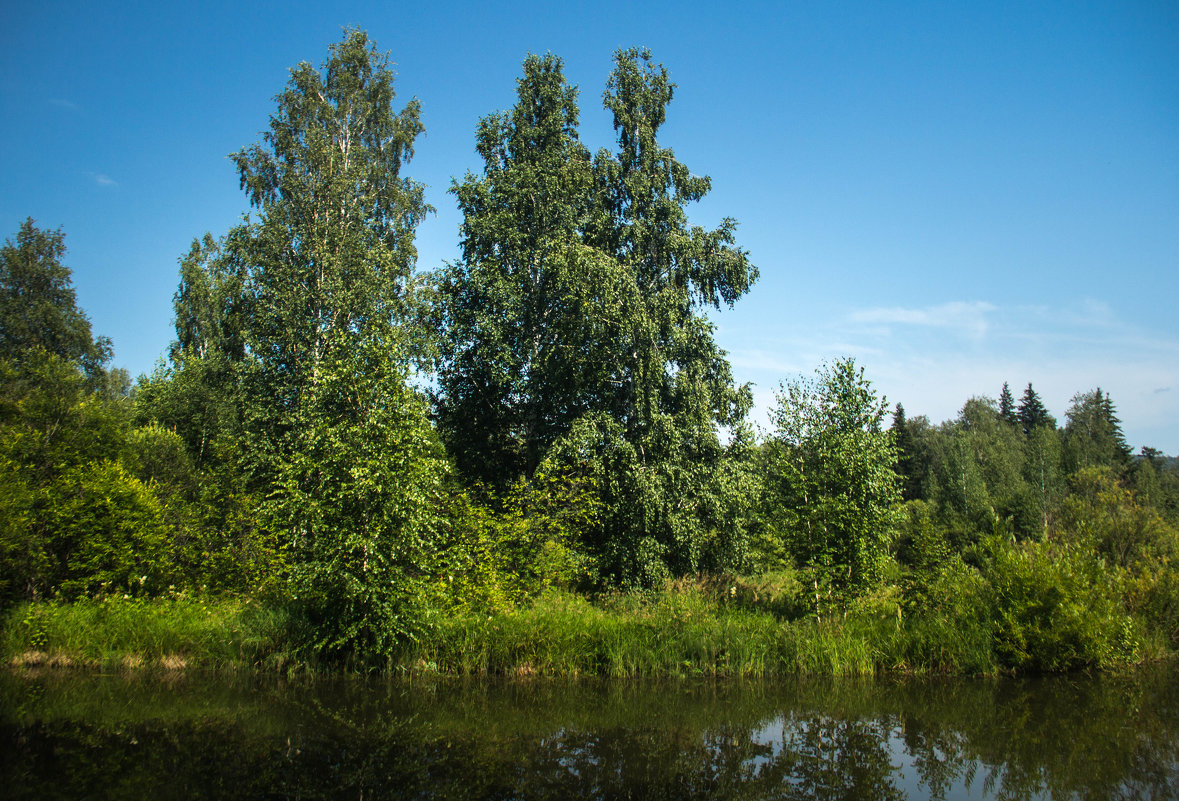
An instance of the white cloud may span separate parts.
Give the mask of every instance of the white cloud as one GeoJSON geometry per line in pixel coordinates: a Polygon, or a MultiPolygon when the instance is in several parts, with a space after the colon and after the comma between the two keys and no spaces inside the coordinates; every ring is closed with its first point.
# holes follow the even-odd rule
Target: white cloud
{"type": "Polygon", "coordinates": [[[63,109],[76,112],[80,111],[80,107],[71,101],[59,98],[50,98],[48,101],[50,105],[63,109]]]}
{"type": "Polygon", "coordinates": [[[980,395],[996,398],[1006,381],[1017,398],[1030,381],[1062,425],[1073,394],[1100,387],[1112,396],[1131,446],[1149,445],[1179,455],[1179,395],[1168,390],[1179,385],[1179,335],[1152,322],[1122,319],[1104,302],[1085,300],[1055,307],[1027,306],[1000,307],[986,302],[954,302],[918,308],[881,307],[852,310],[823,320],[784,317],[778,327],[722,331],[721,346],[728,350],[737,382],[755,381],[753,421],[766,425],[774,390],[782,379],[811,372],[824,361],[851,355],[866,371],[867,376],[892,405],[901,401],[910,416],[925,414],[935,423],[954,418],[967,399],[980,395]]]}
{"type": "MultiPolygon", "coordinates": [[[[863,309],[852,312],[847,319],[854,323],[864,323],[888,326],[916,326],[948,329],[975,338],[982,338],[988,331],[988,314],[996,311],[996,307],[987,302],[954,302],[920,308],[886,307],[863,309]]],[[[885,333],[891,333],[891,329],[886,328],[885,333]]]]}
{"type": "Polygon", "coordinates": [[[117,182],[105,174],[99,173],[89,173],[97,185],[106,187],[111,186],[118,186],[117,182]]]}

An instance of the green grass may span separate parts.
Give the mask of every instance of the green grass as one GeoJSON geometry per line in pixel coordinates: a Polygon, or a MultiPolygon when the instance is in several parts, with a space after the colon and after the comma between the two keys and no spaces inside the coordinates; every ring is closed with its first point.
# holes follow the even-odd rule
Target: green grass
{"type": "MultiPolygon", "coordinates": [[[[381,669],[417,675],[459,675],[653,677],[865,676],[890,672],[983,675],[1028,670],[1007,658],[1012,635],[985,605],[961,591],[952,610],[942,601],[931,612],[904,611],[899,587],[887,586],[840,609],[792,617],[775,601],[764,606],[743,599],[735,590],[682,581],[658,591],[609,595],[591,599],[570,592],[550,591],[525,605],[489,612],[469,608],[435,612],[423,622],[418,639],[404,644],[381,669]]],[[[117,596],[93,601],[24,603],[9,610],[0,633],[0,660],[9,665],[282,670],[286,672],[362,669],[350,662],[319,664],[301,644],[309,642],[305,621],[286,609],[241,599],[136,599],[117,596]]],[[[1052,670],[1113,667],[1172,654],[1169,641],[1150,636],[1139,649],[1112,650],[1097,664],[1087,655],[1093,648],[1073,648],[1080,657],[1048,663],[1041,653],[1065,653],[1057,641],[1100,642],[1107,627],[1100,616],[1097,624],[1063,629],[1069,619],[1025,639],[1029,664],[1049,664],[1052,670]]]]}
{"type": "Polygon", "coordinates": [[[108,667],[221,668],[254,667],[280,667],[290,660],[283,650],[288,622],[281,611],[238,599],[140,599],[116,596],[99,599],[84,599],[71,603],[22,603],[9,610],[0,638],[0,653],[7,664],[108,667]]]}
{"type": "Polygon", "coordinates": [[[430,636],[407,648],[400,658],[401,667],[410,671],[465,675],[494,674],[519,675],[599,675],[611,677],[674,676],[758,677],[785,674],[850,676],[875,674],[892,667],[881,644],[888,641],[888,626],[897,627],[896,620],[877,620],[864,616],[819,622],[812,617],[784,623],[772,614],[722,603],[696,587],[678,587],[659,593],[610,596],[595,603],[568,593],[549,593],[528,606],[490,614],[463,612],[439,619],[430,636]]]}

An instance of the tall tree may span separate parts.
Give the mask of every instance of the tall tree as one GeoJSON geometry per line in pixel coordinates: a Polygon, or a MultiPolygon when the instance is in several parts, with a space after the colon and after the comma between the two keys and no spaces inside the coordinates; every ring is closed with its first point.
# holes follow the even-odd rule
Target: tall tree
{"type": "Polygon", "coordinates": [[[21,224],[15,240],[7,239],[0,251],[0,358],[14,358],[29,350],[41,349],[79,365],[91,376],[97,376],[111,356],[111,342],[105,337],[92,338],[90,322],[78,307],[69,269],[61,261],[66,251],[62,230],[41,230],[36,227],[31,217],[21,224]]]}
{"type": "Polygon", "coordinates": [[[618,343],[621,300],[616,289],[621,277],[609,261],[581,243],[590,208],[592,181],[590,155],[578,138],[577,90],[566,82],[559,57],[530,55],[524,63],[513,109],[482,118],[477,131],[477,151],[485,163],[481,176],[469,174],[450,188],[462,210],[461,259],[440,274],[438,307],[442,318],[436,411],[450,451],[467,475],[502,487],[533,472],[552,442],[583,414],[600,406],[612,375],[605,354],[618,343]]]}
{"type": "Polygon", "coordinates": [[[725,354],[716,345],[702,307],[733,303],[757,277],[746,253],[735,245],[732,219],[712,231],[688,224],[685,208],[708,192],[709,179],[694,175],[656,140],[674,90],[664,67],[651,65],[649,53],[619,51],[605,96],[618,136],[618,154],[601,151],[591,163],[577,136],[576,92],[565,83],[558,58],[529,57],[518,85],[518,102],[510,112],[483,119],[477,139],[485,170],[453,187],[464,215],[462,260],[445,272],[440,283],[444,326],[438,411],[449,442],[468,473],[500,484],[529,473],[547,456],[571,469],[593,472],[606,511],[591,544],[608,581],[649,583],[663,576],[732,563],[741,550],[737,454],[749,444],[742,420],[750,404],[750,390],[734,386],[725,354]],[[736,432],[733,449],[723,446],[716,431],[723,425],[736,432]]]}
{"type": "Polygon", "coordinates": [[[1015,426],[1019,426],[1019,420],[1012,393],[1009,386],[1008,382],[1004,382],[999,400],[999,414],[1001,418],[1010,425],[1015,426]]]}
{"type": "Polygon", "coordinates": [[[735,453],[718,442],[718,427],[739,431],[752,401],[748,387],[735,387],[725,353],[717,346],[703,308],[734,304],[755,282],[758,272],[735,241],[736,221],[726,218],[713,230],[688,224],[687,207],[705,197],[711,180],[695,174],[658,140],[675,88],[665,67],[653,63],[648,50],[618,50],[603,102],[612,115],[618,144],[617,153],[598,152],[594,163],[596,198],[602,211],[592,217],[586,240],[621,266],[633,287],[623,348],[616,349],[615,391],[608,412],[635,456],[631,467],[617,473],[606,525],[612,536],[613,573],[622,580],[649,580],[665,571],[686,574],[741,554],[743,537],[730,493],[743,484],[732,463],[735,453]],[[714,551],[704,546],[712,537],[725,544],[714,551]]]}
{"type": "Polygon", "coordinates": [[[593,244],[627,268],[643,301],[642,327],[625,370],[626,393],[620,395],[617,411],[632,438],[651,431],[661,415],[675,411],[710,417],[727,426],[742,418],[748,400],[733,385],[727,362],[712,338],[712,327],[700,313],[701,307],[730,305],[747,292],[758,276],[745,251],[735,245],[736,221],[726,217],[714,231],[688,224],[687,206],[702,199],[712,186],[708,176],[697,176],[657,139],[675,90],[665,67],[653,64],[648,50],[618,50],[604,97],[605,106],[612,114],[619,149],[613,156],[600,151],[594,163],[599,197],[606,214],[596,217],[589,236],[593,244]]]}
{"type": "Polygon", "coordinates": [[[192,243],[189,253],[180,260],[180,282],[173,299],[176,339],[170,347],[170,355],[175,358],[182,354],[201,359],[220,357],[229,362],[239,362],[245,354],[245,327],[249,313],[248,300],[245,291],[248,267],[242,255],[248,250],[247,227],[236,227],[226,240],[217,241],[208,233],[192,243]]]}
{"type": "Polygon", "coordinates": [[[211,446],[218,437],[240,434],[241,406],[238,372],[247,356],[246,339],[251,310],[246,287],[249,270],[248,254],[251,249],[250,227],[238,225],[220,242],[207,233],[193,242],[189,252],[180,261],[180,282],[173,299],[176,337],[169,349],[169,363],[159,365],[154,373],[140,381],[135,397],[139,418],[159,423],[181,435],[196,463],[203,466],[207,460],[224,461],[211,446]]]}
{"type": "Polygon", "coordinates": [[[919,498],[921,479],[916,448],[903,405],[898,403],[894,409],[892,424],[890,428],[897,453],[896,470],[900,479],[902,499],[907,501],[919,498]]]}
{"type": "Polygon", "coordinates": [[[1018,419],[1024,434],[1028,436],[1037,428],[1044,426],[1056,427],[1056,420],[1047,410],[1039,396],[1034,390],[1030,381],[1022,396],[1017,409],[1018,419]]]}
{"type": "Polygon", "coordinates": [[[1028,533],[1036,537],[1042,536],[1051,523],[1052,515],[1064,490],[1063,476],[1061,471],[1062,459],[1061,435],[1054,425],[1042,424],[1031,429],[1025,441],[1025,476],[1030,492],[1030,519],[1027,525],[1028,533]]]}
{"type": "Polygon", "coordinates": [[[800,566],[810,568],[837,587],[857,590],[876,580],[893,532],[893,506],[900,501],[900,482],[894,468],[898,455],[891,434],[881,428],[887,406],[850,358],[819,369],[814,380],[798,380],[783,384],[771,416],[775,428],[765,452],[765,514],[770,526],[781,536],[800,566]]]}
{"type": "Polygon", "coordinates": [[[257,220],[232,230],[220,250],[205,241],[185,260],[177,305],[180,350],[237,356],[239,312],[242,356],[233,373],[243,384],[240,405],[243,473],[251,477],[250,488],[267,496],[260,515],[292,555],[289,580],[313,625],[316,647],[373,659],[386,655],[395,640],[412,629],[419,588],[429,572],[444,464],[422,400],[407,384],[408,348],[404,326],[412,288],[415,227],[427,210],[421,185],[400,175],[423,128],[416,99],[395,112],[391,64],[361,30],[348,30],[318,71],[305,61],[293,69],[261,142],[232,155],[257,220]],[[243,298],[236,298],[238,274],[243,275],[243,298]]]}
{"type": "Polygon", "coordinates": [[[380,53],[362,30],[347,30],[342,42],[333,45],[320,71],[305,61],[292,69],[288,87],[276,97],[277,109],[261,142],[232,155],[251,205],[259,209],[260,220],[249,230],[250,290],[253,305],[247,340],[260,372],[261,383],[274,410],[293,410],[303,390],[319,381],[319,367],[333,332],[358,332],[370,323],[392,320],[404,302],[416,256],[413,239],[417,224],[427,212],[422,185],[400,175],[403,166],[413,155],[414,141],[423,130],[416,98],[398,112],[393,111],[394,77],[387,54],[380,53]]]}
{"type": "Polygon", "coordinates": [[[1069,409],[1066,414],[1064,437],[1066,468],[1069,474],[1087,466],[1103,466],[1121,470],[1128,466],[1131,453],[1121,429],[1121,423],[1109,394],[1098,388],[1092,391],[1074,395],[1069,409]]]}

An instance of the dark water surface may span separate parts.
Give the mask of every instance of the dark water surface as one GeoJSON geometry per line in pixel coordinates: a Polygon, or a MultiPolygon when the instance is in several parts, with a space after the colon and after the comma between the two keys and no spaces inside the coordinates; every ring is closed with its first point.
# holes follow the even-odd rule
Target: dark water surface
{"type": "Polygon", "coordinates": [[[604,682],[397,681],[349,679],[280,680],[269,677],[179,676],[0,673],[0,798],[531,799],[1029,799],[1179,799],[1179,669],[1171,665],[1121,676],[978,680],[941,679],[604,682]]]}

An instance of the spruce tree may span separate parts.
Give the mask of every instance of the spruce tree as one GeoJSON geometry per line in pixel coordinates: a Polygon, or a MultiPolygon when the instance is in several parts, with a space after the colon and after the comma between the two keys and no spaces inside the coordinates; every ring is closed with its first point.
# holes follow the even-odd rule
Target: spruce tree
{"type": "Polygon", "coordinates": [[[1019,418],[1015,406],[1013,396],[1010,390],[1008,382],[1004,382],[1000,396],[999,403],[999,413],[1001,418],[1010,425],[1015,426],[1019,424],[1019,418]]]}
{"type": "Polygon", "coordinates": [[[1043,404],[1039,396],[1034,390],[1030,381],[1022,397],[1017,410],[1017,414],[1020,426],[1025,436],[1030,436],[1031,432],[1042,426],[1049,426],[1055,429],[1056,421],[1043,404]]]}
{"type": "Polygon", "coordinates": [[[1107,466],[1121,472],[1129,463],[1131,453],[1121,429],[1121,423],[1109,394],[1098,388],[1093,391],[1074,395],[1066,417],[1067,422],[1064,429],[1065,453],[1067,468],[1071,473],[1086,466],[1107,466]]]}

